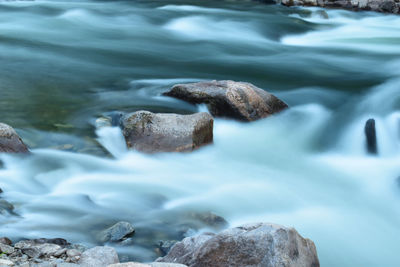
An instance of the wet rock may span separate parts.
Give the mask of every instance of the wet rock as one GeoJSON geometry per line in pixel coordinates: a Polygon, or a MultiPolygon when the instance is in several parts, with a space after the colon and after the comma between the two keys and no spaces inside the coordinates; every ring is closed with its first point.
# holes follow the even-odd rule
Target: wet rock
{"type": "Polygon", "coordinates": [[[98,235],[98,239],[102,242],[104,243],[109,241],[114,242],[120,241],[124,239],[126,237],[134,233],[135,231],[134,227],[128,222],[127,222],[122,221],[115,224],[107,229],[103,231],[98,235]]]}
{"type": "Polygon", "coordinates": [[[29,152],[27,147],[23,142],[21,138],[18,135],[13,128],[8,125],[1,123],[0,124],[0,154],[1,152],[14,153],[25,153],[29,152]]]}
{"type": "Polygon", "coordinates": [[[370,119],[366,121],[365,128],[364,128],[366,139],[366,144],[368,153],[372,154],[376,154],[378,153],[377,146],[377,139],[376,132],[375,121],[374,119],[370,119]]]}
{"type": "Polygon", "coordinates": [[[201,222],[207,226],[217,229],[221,229],[226,227],[228,226],[228,222],[222,217],[215,214],[211,212],[191,212],[187,214],[187,217],[201,222]]]}
{"type": "Polygon", "coordinates": [[[308,267],[319,267],[319,262],[315,246],[313,242],[300,236],[295,229],[273,224],[261,223],[254,223],[226,230],[218,234],[206,233],[193,237],[189,237],[176,244],[166,256],[157,260],[157,262],[171,262],[185,264],[189,266],[211,266],[216,267],[229,266],[233,267],[248,266],[276,266],[295,267],[299,266],[308,267]]]}
{"type": "Polygon", "coordinates": [[[78,263],[80,265],[83,267],[105,267],[112,264],[117,263],[119,263],[118,255],[114,248],[108,247],[98,247],[100,246],[89,249],[82,254],[80,259],[78,263]]]}
{"type": "Polygon", "coordinates": [[[163,256],[167,255],[168,253],[171,249],[178,241],[176,240],[168,240],[164,241],[159,241],[158,247],[160,250],[163,256]]]}
{"type": "Polygon", "coordinates": [[[206,103],[211,114],[216,117],[225,117],[232,118],[244,121],[253,121],[264,118],[281,111],[289,107],[284,102],[273,95],[249,83],[230,81],[210,81],[185,84],[180,84],[173,86],[171,90],[163,94],[187,101],[191,103],[197,104],[206,103]]]}
{"type": "Polygon", "coordinates": [[[1,238],[0,239],[0,243],[3,244],[11,246],[12,245],[12,241],[8,238],[7,237],[3,237],[1,238]]]}
{"type": "Polygon", "coordinates": [[[362,10],[400,14],[400,2],[397,0],[279,0],[283,5],[290,6],[315,6],[337,8],[341,8],[355,10],[362,10]]]}
{"type": "Polygon", "coordinates": [[[191,151],[201,146],[211,143],[213,139],[213,118],[207,113],[198,113],[190,115],[167,114],[159,113],[153,113],[146,111],[139,111],[125,116],[122,122],[123,128],[123,134],[129,148],[149,153],[158,152],[176,152],[191,151]]]}
{"type": "Polygon", "coordinates": [[[13,266],[15,265],[12,261],[4,259],[0,259],[0,266],[13,266]]]}
{"type": "Polygon", "coordinates": [[[7,214],[15,214],[14,211],[14,206],[10,203],[7,201],[3,199],[0,199],[0,214],[6,215],[7,214]]]}
{"type": "Polygon", "coordinates": [[[0,243],[0,251],[1,253],[10,254],[14,253],[15,250],[14,249],[12,246],[0,243]]]}

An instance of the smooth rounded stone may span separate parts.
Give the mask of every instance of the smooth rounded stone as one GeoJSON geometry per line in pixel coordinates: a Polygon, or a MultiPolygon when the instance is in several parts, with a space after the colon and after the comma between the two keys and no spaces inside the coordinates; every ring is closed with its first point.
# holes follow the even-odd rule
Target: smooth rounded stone
{"type": "Polygon", "coordinates": [[[185,264],[191,267],[210,266],[216,267],[267,266],[298,267],[320,267],[315,246],[313,242],[300,236],[295,229],[285,227],[280,225],[265,223],[254,223],[245,225],[238,227],[225,230],[218,234],[204,233],[194,237],[189,237],[176,244],[165,257],[157,259],[157,262],[169,262],[185,264]]]}
{"type": "Polygon", "coordinates": [[[13,266],[15,265],[12,261],[4,259],[0,259],[0,266],[13,266]]]}
{"type": "Polygon", "coordinates": [[[173,97],[195,104],[207,104],[211,114],[216,117],[223,117],[232,118],[244,121],[253,121],[270,116],[287,108],[287,104],[272,94],[249,83],[232,81],[228,80],[218,81],[212,81],[184,84],[178,84],[172,87],[170,91],[164,93],[164,95],[173,97]]]}
{"type": "Polygon", "coordinates": [[[0,259],[0,266],[15,266],[15,265],[11,260],[5,259],[0,259]]]}
{"type": "Polygon", "coordinates": [[[368,119],[365,125],[364,132],[365,132],[366,140],[366,147],[369,154],[376,154],[378,153],[377,142],[376,130],[375,121],[374,119],[368,119]]]}
{"type": "Polygon", "coordinates": [[[126,115],[123,119],[122,122],[123,133],[128,147],[140,151],[149,153],[160,152],[180,152],[191,151],[209,143],[213,142],[213,118],[207,113],[197,113],[189,115],[170,114],[160,113],[153,113],[146,111],[140,111],[126,115]]]}
{"type": "Polygon", "coordinates": [[[32,241],[38,244],[45,244],[43,243],[53,244],[61,246],[66,246],[70,244],[64,239],[62,238],[50,238],[52,239],[44,238],[40,238],[38,239],[33,239],[32,241]]]}
{"type": "Polygon", "coordinates": [[[59,257],[66,253],[67,251],[67,249],[65,248],[63,248],[55,252],[53,256],[58,257],[59,257]]]}
{"type": "Polygon", "coordinates": [[[121,221],[99,233],[98,237],[99,241],[104,243],[109,241],[114,242],[120,241],[122,240],[126,237],[134,233],[135,231],[134,227],[128,222],[122,221],[121,221]]]}
{"type": "Polygon", "coordinates": [[[29,152],[27,147],[23,142],[14,129],[10,126],[6,124],[2,123],[0,123],[0,152],[15,153],[25,153],[29,152]]]}
{"type": "Polygon", "coordinates": [[[82,253],[79,251],[75,249],[68,249],[66,253],[68,257],[73,258],[79,256],[81,256],[82,253]]]}
{"type": "Polygon", "coordinates": [[[80,265],[83,267],[105,267],[111,264],[118,263],[119,263],[119,260],[118,255],[115,249],[110,247],[102,246],[104,247],[99,246],[86,250],[83,254],[82,252],[81,258],[78,263],[80,265]]]}
{"type": "Polygon", "coordinates": [[[324,7],[341,8],[355,10],[363,10],[397,14],[400,13],[400,2],[397,0],[277,0],[277,2],[281,2],[281,4],[288,6],[317,6],[324,7]]]}
{"type": "Polygon", "coordinates": [[[1,253],[10,254],[14,253],[15,249],[11,246],[4,244],[0,243],[0,251],[1,253]]]}
{"type": "Polygon", "coordinates": [[[12,241],[8,238],[7,237],[3,237],[1,238],[0,239],[0,243],[3,244],[11,246],[12,245],[12,241]]]}

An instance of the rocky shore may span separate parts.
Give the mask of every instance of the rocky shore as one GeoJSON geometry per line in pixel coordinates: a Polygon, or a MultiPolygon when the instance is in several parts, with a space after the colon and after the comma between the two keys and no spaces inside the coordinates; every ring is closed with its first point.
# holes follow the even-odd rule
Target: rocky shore
{"type": "Polygon", "coordinates": [[[279,3],[286,6],[316,6],[330,8],[339,8],[357,11],[371,11],[387,13],[400,14],[400,0],[278,0],[278,4],[279,3]]]}
{"type": "MultiPolygon", "coordinates": [[[[101,246],[89,248],[79,244],[71,244],[63,238],[18,240],[14,243],[7,237],[0,238],[0,266],[43,267],[132,267],[136,266],[167,267],[235,266],[318,267],[319,262],[315,245],[311,240],[303,238],[295,229],[268,223],[255,223],[227,229],[228,223],[221,217],[211,213],[193,213],[176,217],[176,221],[185,220],[184,217],[200,222],[212,229],[226,229],[218,233],[208,232],[194,235],[201,227],[193,229],[182,241],[164,240],[159,245],[162,257],[151,263],[143,263],[131,262],[121,263],[117,252],[112,246],[119,246],[134,243],[136,229],[129,222],[123,221],[114,224],[97,233],[96,239],[101,246]]],[[[211,114],[202,112],[189,115],[157,113],[146,111],[138,111],[126,114],[116,112],[117,116],[112,116],[105,120],[101,119],[101,126],[120,126],[128,148],[146,153],[165,152],[188,152],[213,142],[213,116],[249,122],[265,118],[288,108],[287,104],[275,96],[251,84],[231,81],[210,81],[206,82],[175,85],[163,95],[187,101],[193,104],[206,104],[211,114]]],[[[0,123],[0,152],[25,153],[30,151],[12,127],[0,123]]],[[[13,205],[0,198],[0,213],[5,214],[13,214],[13,205]]]]}
{"type": "Polygon", "coordinates": [[[205,233],[195,236],[186,238],[172,246],[167,255],[151,263],[142,263],[134,262],[120,263],[118,255],[114,248],[107,246],[99,246],[88,249],[82,245],[72,244],[61,238],[24,240],[12,244],[11,240],[5,237],[0,238],[0,266],[33,267],[146,267],[182,267],[187,266],[191,267],[212,266],[218,267],[233,266],[250,266],[319,267],[319,262],[315,246],[311,240],[305,239],[294,229],[275,224],[261,223],[255,223],[225,230],[217,234],[213,233],[205,233]]]}

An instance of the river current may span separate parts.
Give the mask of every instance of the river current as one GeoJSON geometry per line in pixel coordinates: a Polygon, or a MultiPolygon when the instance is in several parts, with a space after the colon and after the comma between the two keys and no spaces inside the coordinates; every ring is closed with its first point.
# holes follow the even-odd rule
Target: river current
{"type": "MultiPolygon", "coordinates": [[[[133,244],[117,248],[127,260],[150,261],[159,256],[154,248],[157,241],[195,232],[180,233],[185,214],[196,212],[212,212],[225,218],[231,226],[257,221],[272,222],[294,227],[304,236],[315,242],[322,266],[399,266],[398,241],[400,237],[400,17],[392,15],[311,8],[292,8],[255,2],[226,1],[0,1],[0,120],[13,126],[34,152],[29,157],[1,155],[0,186],[4,191],[3,197],[15,205],[16,216],[0,216],[0,235],[14,238],[60,237],[89,246],[96,245],[96,232],[118,221],[130,221],[136,228],[133,244]],[[275,94],[290,105],[290,109],[267,119],[249,123],[215,119],[214,144],[189,154],[164,154],[148,155],[126,150],[119,128],[95,128],[95,119],[112,111],[132,112],[143,109],[158,112],[191,113],[205,109],[160,95],[174,84],[211,79],[227,79],[250,82],[275,94]],[[363,126],[370,117],[376,120],[379,155],[367,155],[363,126]]],[[[199,231],[212,230],[203,225],[195,228],[199,231]]]]}

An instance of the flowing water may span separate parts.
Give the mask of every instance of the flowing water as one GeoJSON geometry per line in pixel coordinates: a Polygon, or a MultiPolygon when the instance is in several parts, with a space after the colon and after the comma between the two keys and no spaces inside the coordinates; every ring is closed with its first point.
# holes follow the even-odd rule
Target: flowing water
{"type": "Polygon", "coordinates": [[[137,228],[132,245],[117,248],[126,259],[149,261],[159,256],[154,247],[158,240],[177,239],[194,232],[188,228],[207,230],[205,226],[189,227],[187,214],[210,211],[223,217],[233,226],[255,221],[267,221],[295,227],[299,233],[315,241],[322,266],[399,266],[398,241],[400,237],[400,110],[400,17],[366,12],[293,8],[254,2],[196,1],[50,1],[6,1],[0,3],[0,121],[13,125],[34,152],[28,157],[2,155],[3,166],[0,170],[0,186],[4,191],[3,197],[15,205],[18,216],[0,216],[0,234],[14,238],[61,237],[90,246],[97,245],[95,235],[100,230],[122,219],[130,222],[137,228]],[[192,113],[202,108],[160,95],[173,84],[206,79],[229,79],[251,82],[276,94],[291,106],[289,110],[270,118],[250,123],[243,123],[221,119],[216,119],[214,144],[189,154],[168,154],[146,155],[126,150],[118,128],[95,129],[94,120],[110,111],[133,111],[145,109],[157,112],[192,113]],[[364,125],[368,118],[376,119],[379,155],[368,155],[365,148],[364,125]]]}

